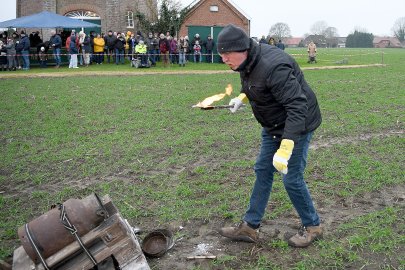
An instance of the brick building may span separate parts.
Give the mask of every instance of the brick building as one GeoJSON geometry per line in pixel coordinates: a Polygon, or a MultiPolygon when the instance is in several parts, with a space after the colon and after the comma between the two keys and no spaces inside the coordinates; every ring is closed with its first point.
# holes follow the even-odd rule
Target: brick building
{"type": "MultiPolygon", "coordinates": [[[[199,34],[202,40],[206,40],[207,36],[210,34],[216,43],[218,33],[227,25],[231,23],[244,29],[250,37],[250,19],[244,12],[229,0],[197,0],[190,4],[189,8],[190,8],[182,24],[179,28],[179,36],[189,36],[190,40],[197,34],[199,34]]],[[[221,60],[217,55],[214,60],[217,62],[221,60]]],[[[216,50],[213,51],[216,55],[216,50]]]]}
{"type": "Polygon", "coordinates": [[[157,0],[17,0],[17,17],[20,17],[38,13],[45,10],[66,16],[83,20],[101,25],[101,28],[91,29],[100,32],[106,32],[110,30],[123,32],[140,30],[135,17],[136,12],[138,11],[152,18],[157,15],[157,0]]]}
{"type": "Polygon", "coordinates": [[[194,36],[195,28],[209,28],[209,30],[214,30],[213,36],[219,32],[223,27],[231,23],[240,27],[245,30],[250,37],[250,20],[246,14],[236,6],[227,0],[198,0],[200,1],[195,1],[191,4],[190,9],[180,28],[180,35],[194,36]]]}
{"type": "Polygon", "coordinates": [[[373,42],[374,49],[375,48],[402,48],[403,46],[399,40],[395,37],[374,37],[373,42]]]}

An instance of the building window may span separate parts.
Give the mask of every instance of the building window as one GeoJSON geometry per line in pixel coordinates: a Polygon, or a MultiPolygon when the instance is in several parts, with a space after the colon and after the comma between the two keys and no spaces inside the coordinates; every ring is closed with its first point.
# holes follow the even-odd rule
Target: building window
{"type": "Polygon", "coordinates": [[[127,28],[134,28],[134,18],[133,13],[132,11],[128,11],[127,14],[127,28]]]}
{"type": "Polygon", "coordinates": [[[213,12],[218,12],[219,8],[218,10],[218,6],[214,5],[211,5],[210,7],[210,11],[213,12]]]}
{"type": "Polygon", "coordinates": [[[65,14],[65,16],[72,18],[83,20],[100,20],[100,19],[99,15],[91,11],[83,10],[74,10],[76,11],[71,11],[65,14]]]}

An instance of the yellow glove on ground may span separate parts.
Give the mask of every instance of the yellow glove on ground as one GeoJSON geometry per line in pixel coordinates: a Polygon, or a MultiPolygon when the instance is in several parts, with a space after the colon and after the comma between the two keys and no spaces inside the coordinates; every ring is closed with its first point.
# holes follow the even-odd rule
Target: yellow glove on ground
{"type": "Polygon", "coordinates": [[[273,164],[276,169],[280,172],[284,174],[288,174],[288,162],[291,156],[294,146],[294,141],[287,139],[283,139],[281,142],[279,149],[278,149],[273,158],[273,164]]]}

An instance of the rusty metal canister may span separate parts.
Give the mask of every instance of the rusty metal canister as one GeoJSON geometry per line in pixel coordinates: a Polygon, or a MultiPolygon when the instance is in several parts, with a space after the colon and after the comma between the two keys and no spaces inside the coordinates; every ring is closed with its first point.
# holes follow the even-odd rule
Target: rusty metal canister
{"type": "MultiPolygon", "coordinates": [[[[51,210],[18,229],[18,235],[24,249],[30,258],[36,263],[40,262],[39,258],[32,245],[26,231],[26,225],[28,225],[31,238],[34,242],[42,256],[45,259],[62,249],[69,244],[75,241],[75,237],[62,225],[60,218],[60,210],[56,208],[51,209],[51,210]]],[[[99,225],[104,220],[103,210],[104,208],[97,194],[93,194],[83,199],[70,199],[63,203],[67,215],[71,223],[76,227],[78,235],[82,236],[99,225]]]]}

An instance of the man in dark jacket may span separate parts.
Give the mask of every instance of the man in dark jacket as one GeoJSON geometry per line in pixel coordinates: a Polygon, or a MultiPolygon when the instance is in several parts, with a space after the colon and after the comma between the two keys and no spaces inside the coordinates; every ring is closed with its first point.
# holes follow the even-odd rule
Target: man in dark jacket
{"type": "Polygon", "coordinates": [[[30,41],[28,35],[27,37],[24,31],[21,31],[21,35],[20,33],[21,38],[19,42],[16,47],[16,50],[21,52],[22,57],[23,61],[23,70],[29,70],[30,68],[30,61],[29,57],[30,49],[30,41]]]}
{"type": "Polygon", "coordinates": [[[156,56],[157,52],[156,47],[157,46],[159,42],[157,38],[153,36],[152,32],[149,32],[148,36],[145,41],[145,43],[147,47],[147,53],[150,60],[152,64],[152,66],[155,66],[156,64],[156,56]]]}
{"type": "Polygon", "coordinates": [[[212,63],[213,57],[213,52],[215,44],[213,39],[212,39],[211,35],[208,35],[207,40],[204,44],[206,51],[206,62],[208,63],[212,63]]]}
{"type": "Polygon", "coordinates": [[[114,47],[115,51],[115,62],[117,66],[119,63],[124,64],[125,62],[125,47],[126,43],[125,34],[123,33],[118,33],[116,38],[114,47]]]}
{"type": "Polygon", "coordinates": [[[303,177],[309,145],[313,132],[321,124],[321,115],[315,94],[305,80],[303,74],[295,60],[283,51],[274,46],[263,44],[258,44],[247,36],[243,30],[233,25],[228,25],[218,34],[217,48],[222,57],[223,62],[229,66],[232,70],[240,72],[242,87],[239,97],[232,99],[230,103],[232,112],[236,112],[242,105],[244,101],[249,101],[256,119],[262,126],[262,141],[261,148],[254,167],[256,175],[256,179],[250,199],[250,203],[242,222],[238,227],[229,227],[221,228],[219,232],[223,236],[236,240],[254,242],[258,240],[258,229],[264,214],[271,192],[274,173],[278,171],[282,174],[284,186],[292,203],[300,217],[302,225],[298,233],[288,240],[289,245],[296,247],[307,247],[315,240],[322,237],[323,230],[320,224],[320,220],[303,177]]]}
{"type": "Polygon", "coordinates": [[[277,42],[276,47],[280,48],[281,50],[285,50],[285,46],[281,39],[280,39],[278,43],[277,42]]]}
{"type": "Polygon", "coordinates": [[[62,41],[61,37],[57,34],[55,30],[52,30],[51,33],[51,37],[49,41],[49,43],[53,50],[53,54],[56,62],[56,64],[55,68],[59,68],[61,63],[61,59],[60,55],[61,51],[62,41]]]}
{"type": "Polygon", "coordinates": [[[115,45],[117,38],[117,36],[113,34],[114,33],[110,30],[106,36],[104,37],[105,41],[105,45],[107,50],[107,61],[109,64],[111,60],[111,56],[113,56],[113,62],[115,62],[115,45]]]}

